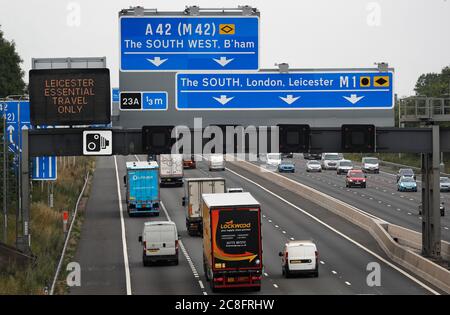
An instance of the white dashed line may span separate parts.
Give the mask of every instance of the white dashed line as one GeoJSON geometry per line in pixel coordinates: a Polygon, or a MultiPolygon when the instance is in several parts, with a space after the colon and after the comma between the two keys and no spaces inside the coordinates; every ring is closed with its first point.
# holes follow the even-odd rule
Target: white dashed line
{"type": "Polygon", "coordinates": [[[398,208],[395,210],[400,211],[402,210],[398,208]]]}
{"type": "Polygon", "coordinates": [[[269,276],[265,271],[264,276],[268,277],[269,276]]]}
{"type": "Polygon", "coordinates": [[[408,212],[408,215],[412,215],[412,213],[410,212],[408,212]]]}
{"type": "Polygon", "coordinates": [[[326,263],[324,261],[320,261],[320,264],[324,265],[326,263]]]}
{"type": "Polygon", "coordinates": [[[333,274],[337,274],[337,272],[333,270],[331,271],[333,274]]]}
{"type": "Polygon", "coordinates": [[[277,284],[273,284],[274,287],[277,288],[278,288],[278,285],[277,284]]]}
{"type": "Polygon", "coordinates": [[[279,226],[277,225],[274,226],[277,228],[279,228],[279,226]]]}
{"type": "Polygon", "coordinates": [[[272,223],[272,220],[269,219],[268,222],[271,223],[272,223]]]}
{"type": "Polygon", "coordinates": [[[295,240],[292,236],[290,239],[291,240],[295,240]]]}
{"type": "Polygon", "coordinates": [[[347,281],[345,281],[345,284],[349,286],[351,286],[351,283],[347,281]]]}
{"type": "Polygon", "coordinates": [[[202,289],[204,289],[204,286],[201,280],[198,281],[201,288],[202,289]]]}
{"type": "Polygon", "coordinates": [[[389,205],[388,203],[387,207],[391,207],[390,203],[389,205]]]}
{"type": "Polygon", "coordinates": [[[444,227],[445,231],[446,230],[450,229],[448,227],[444,227]]]}

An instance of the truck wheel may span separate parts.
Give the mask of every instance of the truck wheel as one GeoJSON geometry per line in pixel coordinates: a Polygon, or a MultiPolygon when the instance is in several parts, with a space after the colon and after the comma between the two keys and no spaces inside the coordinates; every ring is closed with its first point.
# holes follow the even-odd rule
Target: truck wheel
{"type": "Polygon", "coordinates": [[[203,259],[203,268],[206,281],[210,281],[210,280],[207,270],[206,263],[203,259]]]}
{"type": "Polygon", "coordinates": [[[288,267],[285,267],[285,273],[284,273],[286,278],[290,278],[291,276],[290,272],[289,271],[288,267]]]}
{"type": "Polygon", "coordinates": [[[143,255],[143,266],[146,267],[150,266],[150,262],[146,259],[145,255],[143,255]]]}
{"type": "Polygon", "coordinates": [[[214,282],[215,281],[210,281],[210,284],[211,290],[213,293],[217,293],[218,291],[219,290],[215,287],[214,282]]]}

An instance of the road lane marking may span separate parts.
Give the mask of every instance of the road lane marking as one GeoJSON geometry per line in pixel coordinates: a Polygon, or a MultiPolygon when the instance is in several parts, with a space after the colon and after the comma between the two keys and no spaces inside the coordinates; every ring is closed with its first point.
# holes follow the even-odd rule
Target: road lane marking
{"type": "MultiPolygon", "coordinates": [[[[195,266],[186,249],[184,246],[183,242],[179,239],[179,244],[182,252],[186,259],[188,263],[195,278],[198,279],[199,275],[195,266]]],[[[161,199],[160,203],[168,221],[172,221],[173,222],[164,204],[161,199]]],[[[204,291],[204,287],[202,282],[199,279],[199,283],[201,290],[202,290],[204,295],[207,295],[207,292],[204,291]]],[[[140,160],[136,154],[135,157],[139,162],[140,160]]],[[[116,165],[116,169],[117,171],[117,167],[116,165]]]]}
{"type": "MultiPolygon", "coordinates": [[[[425,284],[407,272],[398,267],[392,263],[371,250],[328,224],[313,215],[301,208],[287,200],[261,185],[250,179],[226,167],[226,170],[235,175],[253,184],[258,187],[299,211],[313,220],[324,226],[361,249],[387,265],[401,274],[430,292],[435,295],[440,295],[440,293],[425,284]]],[[[298,183],[292,180],[291,181],[298,184],[298,183]]],[[[279,174],[273,173],[277,176],[279,174]]]]}
{"type": "Polygon", "coordinates": [[[347,281],[345,281],[345,284],[349,286],[351,286],[351,283],[347,281]]]}
{"type": "MultiPolygon", "coordinates": [[[[182,241],[180,240],[179,239],[179,244],[182,252],[188,262],[188,263],[195,278],[198,279],[199,277],[199,275],[195,266],[186,249],[182,241]]],[[[161,207],[163,210],[166,216],[169,221],[173,221],[172,220],[164,204],[161,199],[161,207]]],[[[204,290],[204,288],[201,288],[203,292],[204,295],[208,295],[207,294],[204,290]]]]}
{"type": "Polygon", "coordinates": [[[333,270],[331,271],[335,276],[337,273],[337,272],[333,270]]]}
{"type": "Polygon", "coordinates": [[[273,284],[274,287],[277,288],[278,288],[278,285],[277,284],[273,284]]]}
{"type": "Polygon", "coordinates": [[[132,295],[131,285],[130,270],[129,266],[127,246],[126,239],[125,225],[124,220],[122,203],[121,190],[118,171],[117,160],[116,156],[114,156],[115,171],[116,175],[117,189],[118,198],[120,215],[121,231],[122,244],[123,250],[124,266],[125,270],[126,288],[126,295],[132,295]]]}

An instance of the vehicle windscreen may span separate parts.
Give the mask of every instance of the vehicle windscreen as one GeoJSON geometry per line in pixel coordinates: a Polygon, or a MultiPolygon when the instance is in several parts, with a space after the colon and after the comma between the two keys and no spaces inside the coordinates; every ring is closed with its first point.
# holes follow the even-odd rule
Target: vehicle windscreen
{"type": "Polygon", "coordinates": [[[413,178],[409,177],[405,177],[401,179],[401,182],[407,182],[407,183],[411,182],[415,182],[415,180],[413,178]]]}
{"type": "Polygon", "coordinates": [[[325,160],[340,160],[340,156],[337,154],[326,154],[324,157],[325,160]]]}
{"type": "Polygon", "coordinates": [[[439,180],[443,183],[450,183],[450,179],[448,177],[444,177],[439,180]]]}
{"type": "Polygon", "coordinates": [[[404,175],[408,176],[412,176],[414,175],[414,171],[413,173],[412,169],[401,169],[400,172],[401,175],[406,176],[404,175]]]}
{"type": "Polygon", "coordinates": [[[312,165],[320,165],[320,162],[316,161],[311,161],[307,164],[312,165]]]}
{"type": "Polygon", "coordinates": [[[350,177],[363,177],[363,174],[360,172],[350,172],[350,177]]]}
{"type": "Polygon", "coordinates": [[[350,166],[351,168],[352,164],[351,162],[340,162],[339,165],[342,166],[350,166]]]}
{"type": "Polygon", "coordinates": [[[372,158],[368,158],[370,159],[364,159],[364,163],[371,164],[377,164],[379,163],[378,159],[372,158]]]}

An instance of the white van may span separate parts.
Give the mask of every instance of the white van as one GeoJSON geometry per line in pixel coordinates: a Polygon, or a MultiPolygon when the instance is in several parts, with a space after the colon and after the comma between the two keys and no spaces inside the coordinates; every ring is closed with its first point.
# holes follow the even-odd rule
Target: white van
{"type": "Polygon", "coordinates": [[[266,156],[266,163],[268,166],[272,166],[277,167],[281,164],[281,154],[279,153],[268,153],[266,156]]]}
{"type": "Polygon", "coordinates": [[[178,253],[179,249],[177,228],[174,222],[170,221],[154,221],[150,222],[145,222],[141,236],[139,236],[139,241],[143,246],[143,265],[148,267],[151,263],[162,262],[172,262],[176,265],[178,265],[178,253]]]}
{"type": "Polygon", "coordinates": [[[317,248],[315,244],[311,241],[290,241],[284,245],[283,251],[278,254],[281,258],[282,270],[282,274],[287,278],[293,274],[297,274],[304,273],[311,274],[315,277],[318,277],[319,273],[318,254],[317,248]]]}
{"type": "Polygon", "coordinates": [[[325,170],[336,170],[338,166],[339,162],[339,161],[343,160],[343,158],[342,154],[338,153],[324,153],[323,152],[321,161],[322,169],[325,170]]]}
{"type": "Polygon", "coordinates": [[[210,155],[208,162],[209,171],[216,170],[220,170],[224,171],[225,169],[225,164],[223,154],[214,154],[210,155]]]}

